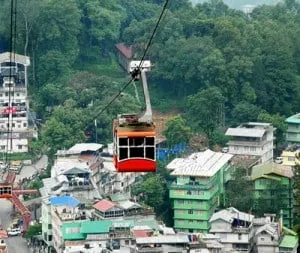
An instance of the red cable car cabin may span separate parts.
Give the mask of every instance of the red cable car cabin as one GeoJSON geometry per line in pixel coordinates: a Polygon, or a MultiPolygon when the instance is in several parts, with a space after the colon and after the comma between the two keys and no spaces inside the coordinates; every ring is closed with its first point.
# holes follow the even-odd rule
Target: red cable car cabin
{"type": "Polygon", "coordinates": [[[156,166],[155,133],[155,128],[154,124],[150,125],[130,125],[122,126],[118,125],[118,120],[114,120],[114,165],[118,172],[156,172],[156,166]]]}
{"type": "Polygon", "coordinates": [[[12,186],[10,185],[4,184],[0,184],[0,198],[4,198],[7,199],[12,198],[12,186]]]}

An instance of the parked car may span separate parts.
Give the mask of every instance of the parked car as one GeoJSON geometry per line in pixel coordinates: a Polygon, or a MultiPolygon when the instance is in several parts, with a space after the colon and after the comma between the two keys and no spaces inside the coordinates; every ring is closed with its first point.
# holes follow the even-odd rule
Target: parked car
{"type": "Polygon", "coordinates": [[[8,236],[17,236],[22,234],[21,230],[18,228],[14,228],[12,229],[7,232],[8,236]]]}
{"type": "Polygon", "coordinates": [[[279,164],[283,163],[283,157],[276,157],[274,161],[275,163],[279,164]]]}

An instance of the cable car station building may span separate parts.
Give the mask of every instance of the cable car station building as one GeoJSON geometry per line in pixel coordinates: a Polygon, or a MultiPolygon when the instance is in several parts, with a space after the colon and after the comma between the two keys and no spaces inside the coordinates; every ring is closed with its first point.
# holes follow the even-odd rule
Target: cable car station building
{"type": "Polygon", "coordinates": [[[28,142],[31,137],[37,137],[37,134],[35,130],[29,128],[28,124],[29,120],[29,109],[27,93],[28,82],[27,77],[27,68],[30,64],[30,60],[29,57],[17,54],[7,52],[0,54],[0,152],[5,152],[7,151],[13,153],[28,152],[28,142]],[[10,139],[12,136],[12,142],[10,139]]]}

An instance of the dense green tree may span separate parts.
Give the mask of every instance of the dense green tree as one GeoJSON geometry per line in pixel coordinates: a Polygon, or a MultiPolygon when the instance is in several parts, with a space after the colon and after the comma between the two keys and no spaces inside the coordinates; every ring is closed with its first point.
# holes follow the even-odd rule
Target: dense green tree
{"type": "Polygon", "coordinates": [[[276,148],[278,148],[284,144],[285,140],[285,134],[287,130],[287,124],[285,121],[285,117],[281,116],[277,113],[277,114],[272,115],[264,111],[258,115],[258,116],[257,120],[260,122],[265,122],[270,123],[272,124],[275,129],[276,127],[275,135],[276,139],[275,140],[276,144],[276,148]]]}
{"type": "Polygon", "coordinates": [[[163,179],[158,175],[150,175],[143,181],[134,188],[132,190],[134,195],[138,195],[140,196],[140,200],[144,201],[146,204],[152,207],[156,210],[159,210],[164,201],[164,196],[166,189],[164,185],[163,179]]]}
{"type": "Polygon", "coordinates": [[[46,122],[43,128],[42,136],[44,143],[48,145],[54,154],[58,149],[66,149],[70,148],[74,144],[82,142],[85,140],[84,131],[85,122],[86,116],[82,110],[75,107],[76,103],[72,100],[67,100],[64,104],[59,106],[55,108],[50,118],[46,122]]]}
{"type": "Polygon", "coordinates": [[[167,128],[163,133],[166,137],[168,145],[171,146],[176,145],[174,144],[188,143],[189,140],[192,134],[191,132],[191,128],[188,126],[186,121],[180,116],[176,116],[168,121],[166,125],[168,127],[167,128]]]}
{"type": "Polygon", "coordinates": [[[188,100],[187,117],[189,117],[189,121],[196,129],[201,130],[207,135],[210,140],[214,132],[221,123],[222,117],[222,111],[224,110],[225,98],[219,89],[215,87],[210,87],[199,92],[189,97],[188,100]],[[197,114],[197,117],[192,116],[197,114]]]}
{"type": "Polygon", "coordinates": [[[251,194],[253,186],[252,187],[252,182],[246,179],[246,170],[243,168],[235,168],[231,176],[231,180],[226,184],[225,189],[225,206],[227,207],[231,206],[236,208],[241,211],[248,213],[252,209],[253,199],[251,194]]]}

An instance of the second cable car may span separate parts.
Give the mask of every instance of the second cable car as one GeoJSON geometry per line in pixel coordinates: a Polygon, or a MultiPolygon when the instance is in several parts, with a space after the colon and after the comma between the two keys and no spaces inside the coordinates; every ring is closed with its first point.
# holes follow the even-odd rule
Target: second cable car
{"type": "Polygon", "coordinates": [[[145,72],[150,70],[150,61],[144,61],[141,68],[137,70],[137,66],[141,65],[139,61],[133,61],[131,64],[131,71],[136,71],[138,77],[142,78],[146,109],[143,115],[139,116],[138,114],[127,114],[119,115],[117,120],[114,120],[113,124],[114,148],[113,155],[114,153],[114,165],[118,172],[156,172],[156,149],[155,145],[156,139],[155,125],[152,121],[152,113],[148,89],[145,72]]]}

